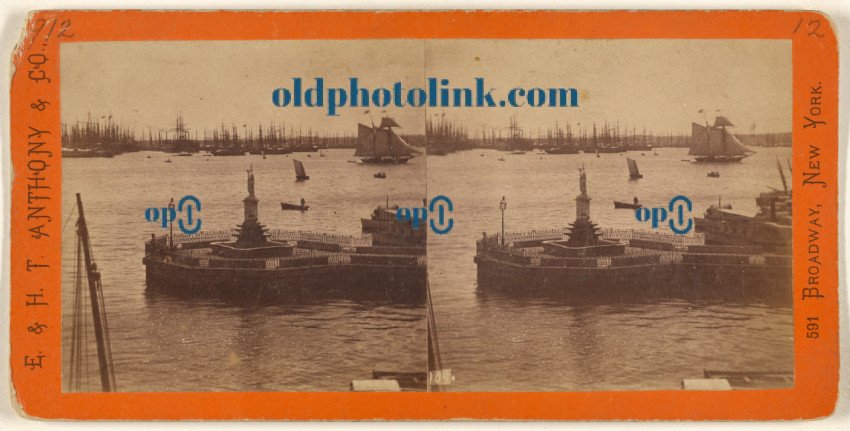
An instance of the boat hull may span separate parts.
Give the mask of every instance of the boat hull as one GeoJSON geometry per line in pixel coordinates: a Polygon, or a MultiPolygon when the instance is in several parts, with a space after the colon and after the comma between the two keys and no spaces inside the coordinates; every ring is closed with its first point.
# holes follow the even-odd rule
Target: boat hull
{"type": "Polygon", "coordinates": [[[284,210],[292,210],[305,211],[309,210],[309,205],[305,206],[298,205],[281,202],[281,209],[284,210]]]}
{"type": "Polygon", "coordinates": [[[739,156],[699,156],[695,157],[694,161],[698,163],[732,163],[741,162],[748,155],[743,155],[739,156]]]}
{"type": "Polygon", "coordinates": [[[618,201],[614,201],[614,208],[617,209],[635,209],[640,208],[643,206],[640,204],[636,204],[625,202],[618,201]]]}
{"type": "Polygon", "coordinates": [[[550,154],[577,154],[579,153],[578,149],[562,148],[556,148],[558,147],[554,148],[544,149],[545,153],[550,154]]]}
{"type": "Polygon", "coordinates": [[[409,158],[362,158],[361,161],[365,164],[404,164],[408,162],[409,158]]]}

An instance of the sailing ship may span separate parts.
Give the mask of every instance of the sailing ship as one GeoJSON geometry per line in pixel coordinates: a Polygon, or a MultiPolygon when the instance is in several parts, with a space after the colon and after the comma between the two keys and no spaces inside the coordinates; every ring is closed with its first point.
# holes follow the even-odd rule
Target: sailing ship
{"type": "Polygon", "coordinates": [[[556,124],[554,135],[550,130],[547,143],[552,145],[544,149],[545,153],[550,154],[577,154],[579,151],[573,139],[571,129],[568,124],[567,128],[566,137],[563,130],[556,124]]]}
{"type": "Polygon", "coordinates": [[[379,126],[368,126],[358,123],[358,145],[354,155],[360,158],[363,163],[386,164],[402,164],[413,158],[416,151],[405,140],[395,133],[392,127],[400,127],[396,121],[389,117],[383,117],[379,126]]]}
{"type": "Polygon", "coordinates": [[[296,181],[304,181],[309,179],[309,176],[307,175],[302,162],[296,159],[293,159],[296,176],[296,181]]]}
{"type": "Polygon", "coordinates": [[[727,118],[717,115],[714,125],[709,127],[707,121],[705,126],[697,123],[692,123],[692,130],[689,155],[694,156],[696,162],[739,162],[752,153],[734,136],[727,131],[727,127],[735,127],[727,118]]]}
{"type": "Polygon", "coordinates": [[[195,139],[191,139],[190,132],[182,117],[178,115],[174,128],[162,132],[165,134],[165,139],[160,141],[160,146],[162,151],[170,153],[189,153],[198,152],[200,148],[200,143],[195,139]]]}
{"type": "Polygon", "coordinates": [[[66,158],[104,157],[108,158],[126,152],[139,151],[140,145],[133,132],[129,127],[120,125],[114,121],[112,115],[102,116],[98,119],[89,113],[86,121],[79,121],[73,124],[62,124],[61,129],[62,155],[66,158]]]}
{"type": "Polygon", "coordinates": [[[91,318],[96,342],[99,374],[102,392],[113,392],[116,387],[105,305],[100,274],[95,264],[80,193],[76,193],[76,205],[78,212],[75,274],[74,279],[74,307],[71,339],[70,366],[68,372],[68,390],[73,391],[84,391],[89,389],[83,386],[83,382],[88,380],[88,347],[86,337],[88,325],[83,280],[87,281],[91,318]]]}
{"type": "Polygon", "coordinates": [[[626,151],[626,148],[620,138],[619,127],[614,128],[605,123],[600,133],[597,133],[596,124],[593,125],[592,136],[591,141],[592,147],[596,149],[597,156],[600,153],[622,153],[626,151]]]}
{"type": "Polygon", "coordinates": [[[627,151],[648,151],[653,149],[652,143],[650,139],[648,139],[645,128],[639,136],[636,132],[636,128],[633,127],[631,137],[626,136],[626,141],[625,146],[627,151]]]}
{"type": "Polygon", "coordinates": [[[445,113],[433,115],[439,120],[433,120],[429,119],[426,124],[426,137],[425,144],[428,155],[445,155],[460,150],[469,148],[470,144],[467,131],[461,126],[455,124],[445,119],[445,113]]]}
{"type": "Polygon", "coordinates": [[[495,149],[502,151],[506,151],[512,154],[522,154],[533,149],[533,141],[525,137],[523,129],[518,126],[518,122],[515,116],[513,116],[508,127],[509,135],[506,140],[499,137],[499,140],[495,144],[495,149]]]}
{"type": "Polygon", "coordinates": [[[629,170],[631,180],[636,180],[644,177],[640,174],[638,168],[637,164],[635,160],[630,158],[626,158],[629,170]]]}

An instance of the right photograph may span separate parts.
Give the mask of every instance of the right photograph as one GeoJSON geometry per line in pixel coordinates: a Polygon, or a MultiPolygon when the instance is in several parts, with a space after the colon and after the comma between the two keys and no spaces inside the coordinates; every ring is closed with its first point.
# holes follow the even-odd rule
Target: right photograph
{"type": "Polygon", "coordinates": [[[440,79],[443,86],[461,85],[477,90],[447,95],[455,100],[485,97],[488,90],[507,96],[511,107],[426,108],[427,194],[449,197],[453,226],[448,233],[427,236],[429,296],[428,314],[430,389],[444,391],[498,391],[719,390],[785,388],[794,386],[791,181],[792,77],[791,43],[787,40],[430,40],[425,43],[425,76],[440,79]]]}

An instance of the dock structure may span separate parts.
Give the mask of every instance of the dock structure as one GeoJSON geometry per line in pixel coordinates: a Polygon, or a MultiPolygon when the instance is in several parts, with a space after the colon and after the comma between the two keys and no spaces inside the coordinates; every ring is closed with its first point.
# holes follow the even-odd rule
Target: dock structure
{"type": "Polygon", "coordinates": [[[154,236],[144,244],[147,289],[185,295],[244,300],[290,301],[302,299],[344,299],[385,300],[425,304],[426,261],[424,248],[410,247],[374,246],[369,235],[357,236],[268,229],[259,222],[257,200],[253,192],[253,173],[249,171],[249,196],[244,199],[245,220],[232,231],[203,232],[195,235],[170,235],[154,236]]]}
{"type": "Polygon", "coordinates": [[[655,295],[745,300],[762,299],[772,302],[790,303],[792,299],[791,284],[791,249],[756,246],[706,245],[704,234],[680,235],[625,229],[600,229],[590,219],[589,201],[582,171],[581,194],[576,199],[576,220],[566,228],[513,233],[485,235],[477,241],[474,261],[477,265],[479,288],[518,294],[543,292],[584,300],[637,299],[655,295]]]}

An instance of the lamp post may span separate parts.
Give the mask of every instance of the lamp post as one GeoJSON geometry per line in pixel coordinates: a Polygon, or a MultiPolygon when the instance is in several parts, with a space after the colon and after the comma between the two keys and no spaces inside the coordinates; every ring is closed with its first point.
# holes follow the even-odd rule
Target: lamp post
{"type": "Polygon", "coordinates": [[[501,212],[501,245],[503,248],[505,244],[505,240],[504,217],[504,212],[507,206],[507,205],[504,195],[499,205],[501,212]]]}
{"type": "Polygon", "coordinates": [[[169,226],[170,232],[169,237],[170,235],[169,242],[169,248],[172,252],[174,247],[173,240],[173,219],[172,214],[174,214],[174,210],[175,206],[173,198],[172,197],[168,205],[169,210],[165,217],[169,217],[169,226]]]}

